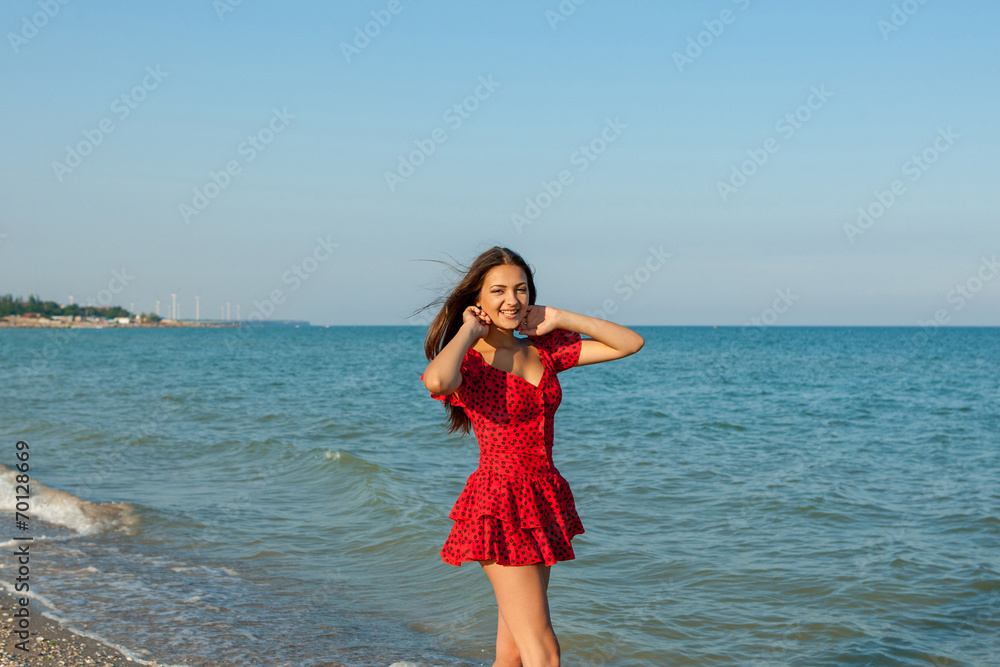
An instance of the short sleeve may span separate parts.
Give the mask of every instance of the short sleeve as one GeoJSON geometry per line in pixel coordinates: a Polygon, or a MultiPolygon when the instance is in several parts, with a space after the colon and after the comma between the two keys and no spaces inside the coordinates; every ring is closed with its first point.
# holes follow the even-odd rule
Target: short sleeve
{"type": "Polygon", "coordinates": [[[539,348],[545,350],[552,360],[555,373],[559,373],[575,366],[579,360],[582,344],[582,338],[579,333],[563,329],[556,329],[547,334],[535,337],[529,337],[539,348]]]}
{"type": "MultiPolygon", "coordinates": [[[[442,401],[444,403],[461,407],[466,405],[459,395],[459,391],[466,387],[469,380],[474,374],[474,366],[471,362],[468,351],[462,362],[460,370],[463,380],[458,390],[449,394],[438,394],[430,391],[431,398],[442,401]]],[[[420,377],[421,381],[425,377],[421,373],[420,377]]]]}

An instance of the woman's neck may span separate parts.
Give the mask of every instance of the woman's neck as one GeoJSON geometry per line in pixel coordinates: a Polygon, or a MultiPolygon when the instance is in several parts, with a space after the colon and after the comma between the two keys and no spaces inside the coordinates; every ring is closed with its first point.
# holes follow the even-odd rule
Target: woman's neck
{"type": "Polygon", "coordinates": [[[502,329],[494,325],[490,325],[490,330],[486,336],[481,340],[494,349],[509,349],[518,348],[523,346],[519,338],[514,337],[514,331],[502,329]]]}

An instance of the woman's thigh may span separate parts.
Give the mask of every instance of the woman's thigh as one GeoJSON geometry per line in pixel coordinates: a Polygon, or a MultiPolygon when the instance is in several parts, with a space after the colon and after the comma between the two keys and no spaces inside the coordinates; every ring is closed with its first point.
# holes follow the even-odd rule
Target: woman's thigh
{"type": "Polygon", "coordinates": [[[546,654],[558,650],[551,624],[546,592],[551,567],[540,563],[531,565],[515,566],[499,565],[492,561],[481,561],[480,563],[490,580],[497,598],[498,608],[503,621],[520,650],[522,656],[546,654]]]}
{"type": "MultiPolygon", "coordinates": [[[[504,621],[503,615],[498,613],[498,629],[497,638],[498,652],[501,648],[516,653],[517,651],[515,641],[504,621]]],[[[542,569],[543,587],[547,592],[547,587],[551,570],[551,566],[545,565],[542,569]]],[[[483,561],[479,563],[489,563],[493,561],[483,561]]]]}

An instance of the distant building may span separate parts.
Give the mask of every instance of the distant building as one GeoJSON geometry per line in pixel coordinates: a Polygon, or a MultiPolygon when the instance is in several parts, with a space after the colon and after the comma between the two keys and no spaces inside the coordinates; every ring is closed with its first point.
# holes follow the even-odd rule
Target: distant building
{"type": "Polygon", "coordinates": [[[126,324],[126,325],[130,323],[130,318],[128,317],[120,317],[116,319],[116,320],[118,324],[126,324]]]}

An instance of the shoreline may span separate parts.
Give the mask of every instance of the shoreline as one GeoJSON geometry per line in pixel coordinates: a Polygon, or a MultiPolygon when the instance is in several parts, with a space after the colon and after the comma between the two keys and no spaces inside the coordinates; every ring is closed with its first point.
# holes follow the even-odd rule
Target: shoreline
{"type": "MultiPolygon", "coordinates": [[[[74,632],[55,620],[42,615],[45,607],[32,597],[29,604],[31,611],[28,646],[30,650],[26,653],[14,646],[21,640],[14,635],[13,611],[19,607],[15,595],[6,590],[0,590],[0,619],[2,623],[2,643],[0,647],[0,667],[19,667],[41,665],[91,665],[95,667],[134,667],[141,662],[130,659],[120,651],[91,637],[74,632]]],[[[154,660],[142,661],[146,664],[155,666],[164,664],[154,660]]]]}
{"type": "Polygon", "coordinates": [[[0,319],[0,329],[21,329],[25,328],[44,329],[63,329],[78,328],[95,329],[114,328],[118,329],[141,328],[174,328],[178,327],[199,328],[230,328],[243,326],[242,322],[187,321],[181,320],[161,320],[155,323],[147,322],[142,323],[134,322],[123,324],[112,320],[99,322],[85,320],[81,321],[73,321],[53,320],[46,318],[7,316],[0,319]]]}

